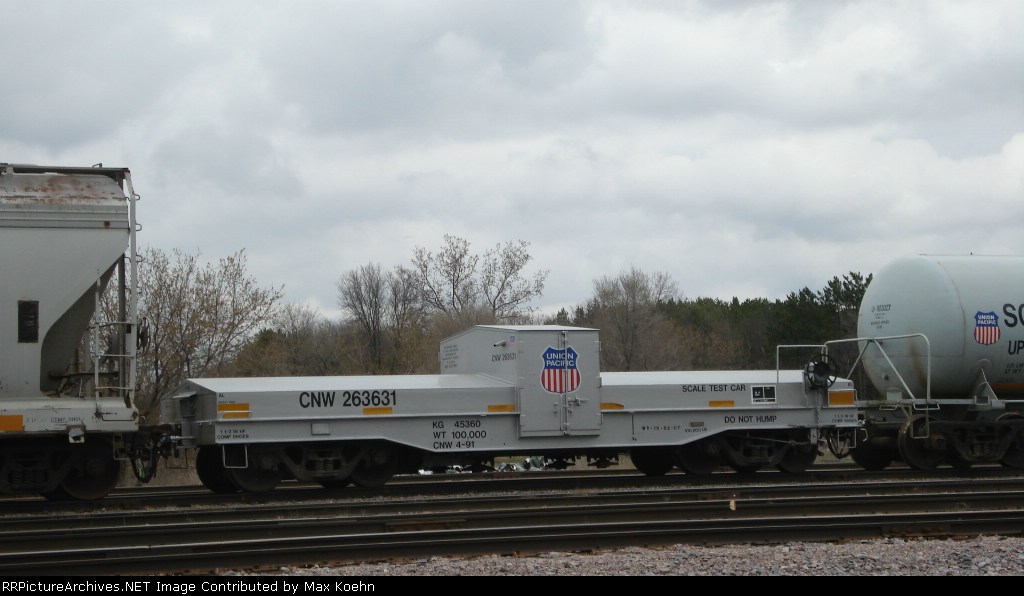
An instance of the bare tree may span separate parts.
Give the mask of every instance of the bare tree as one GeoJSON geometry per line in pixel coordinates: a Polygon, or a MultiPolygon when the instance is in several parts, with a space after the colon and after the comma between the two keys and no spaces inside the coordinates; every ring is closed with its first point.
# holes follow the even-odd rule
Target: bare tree
{"type": "Polygon", "coordinates": [[[421,297],[425,304],[441,313],[450,313],[464,310],[472,306],[478,294],[475,276],[479,256],[469,254],[469,241],[446,234],[444,238],[445,244],[437,254],[431,253],[421,246],[414,249],[413,263],[417,281],[420,285],[421,297]]]}
{"type": "Polygon", "coordinates": [[[261,288],[247,273],[244,251],[240,251],[213,264],[200,265],[198,254],[186,254],[174,249],[172,258],[158,248],[145,252],[140,271],[140,311],[149,328],[149,345],[139,358],[139,407],[144,417],[158,411],[160,399],[184,379],[212,374],[235,359],[241,349],[271,321],[282,293],[281,288],[261,288]]]}
{"type": "Polygon", "coordinates": [[[414,347],[421,344],[424,334],[424,315],[420,300],[420,293],[414,272],[402,266],[397,266],[388,279],[389,291],[385,311],[389,325],[388,329],[389,345],[393,355],[390,368],[391,372],[427,372],[421,369],[416,357],[414,347]]]}
{"type": "Polygon", "coordinates": [[[646,274],[635,267],[613,278],[605,277],[595,280],[593,297],[590,306],[594,314],[594,322],[602,333],[602,355],[609,370],[652,370],[677,367],[680,359],[684,358],[675,328],[658,309],[659,305],[676,298],[678,291],[676,284],[667,273],[646,274]]]}
{"type": "Polygon", "coordinates": [[[381,266],[377,264],[369,264],[344,273],[336,284],[339,293],[338,304],[347,311],[362,332],[369,360],[369,364],[373,371],[380,371],[382,367],[382,345],[384,341],[384,306],[388,299],[387,294],[389,287],[381,266]]]}
{"type": "Polygon", "coordinates": [[[521,322],[529,318],[532,311],[524,306],[534,298],[542,295],[548,270],[537,271],[530,279],[523,278],[523,271],[532,258],[528,251],[529,243],[520,240],[516,243],[508,242],[487,251],[484,255],[479,284],[487,305],[499,322],[521,322]]]}
{"type": "Polygon", "coordinates": [[[347,272],[337,280],[338,304],[348,313],[349,321],[358,329],[365,355],[365,370],[377,373],[385,372],[408,371],[411,361],[406,350],[412,336],[422,329],[422,310],[420,306],[420,294],[415,277],[411,271],[400,266],[391,271],[386,271],[378,264],[369,264],[347,272]]]}
{"type": "Polygon", "coordinates": [[[528,319],[532,310],[527,306],[530,301],[542,295],[548,271],[535,272],[528,280],[524,275],[526,267],[533,258],[528,251],[529,244],[525,241],[511,242],[497,245],[482,256],[471,254],[468,240],[446,234],[443,248],[436,255],[422,247],[415,248],[413,260],[415,278],[425,305],[455,321],[471,324],[482,322],[516,323],[528,319]]]}

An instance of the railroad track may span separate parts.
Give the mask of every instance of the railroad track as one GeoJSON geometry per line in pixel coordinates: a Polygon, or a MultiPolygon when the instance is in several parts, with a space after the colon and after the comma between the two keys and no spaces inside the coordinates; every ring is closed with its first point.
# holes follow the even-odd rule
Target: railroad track
{"type": "MultiPolygon", "coordinates": [[[[797,476],[785,476],[773,470],[760,471],[753,476],[728,472],[702,476],[692,476],[676,471],[660,477],[640,477],[635,469],[622,467],[603,469],[577,469],[500,473],[463,473],[395,476],[384,488],[364,489],[350,486],[333,496],[363,498],[389,498],[418,495],[442,496],[446,494],[485,493],[531,490],[591,490],[636,487],[638,483],[651,488],[684,486],[693,488],[727,486],[742,486],[757,482],[778,483],[789,481],[805,484],[872,480],[899,481],[908,477],[920,481],[954,478],[966,479],[1016,476],[1019,472],[999,466],[978,467],[966,470],[940,469],[933,472],[914,471],[904,467],[891,467],[883,471],[871,472],[852,464],[827,463],[814,465],[808,473],[797,476]]],[[[0,509],[5,515],[59,512],[63,513],[120,510],[135,511],[146,508],[179,506],[184,500],[191,506],[215,505],[229,499],[244,503],[265,503],[323,498],[326,490],[319,485],[285,482],[272,492],[260,494],[217,495],[200,485],[178,486],[146,485],[115,490],[100,502],[52,501],[32,495],[0,496],[0,509]]]]}
{"type": "Polygon", "coordinates": [[[725,475],[695,483],[667,482],[629,474],[573,475],[530,475],[487,481],[422,479],[399,484],[384,491],[326,491],[299,486],[253,499],[251,495],[213,498],[198,504],[191,494],[172,490],[169,504],[155,505],[150,498],[136,496],[131,510],[122,507],[133,498],[123,495],[121,503],[93,504],[94,510],[8,515],[0,534],[0,575],[89,574],[210,574],[225,569],[397,559],[442,555],[519,554],[555,550],[592,550],[624,546],[823,541],[895,536],[935,537],[1020,534],[1024,529],[1024,477],[997,469],[971,471],[953,479],[939,475],[890,474],[886,477],[850,480],[844,472],[819,472],[800,478],[778,474],[725,475]]]}

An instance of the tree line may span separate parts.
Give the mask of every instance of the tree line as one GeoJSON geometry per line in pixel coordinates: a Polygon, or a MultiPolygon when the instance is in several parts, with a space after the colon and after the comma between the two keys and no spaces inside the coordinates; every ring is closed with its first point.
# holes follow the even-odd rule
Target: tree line
{"type": "MultiPolygon", "coordinates": [[[[530,270],[532,259],[527,241],[506,242],[475,254],[467,240],[447,234],[437,251],[416,246],[409,264],[390,268],[372,262],[341,273],[336,282],[337,302],[344,315],[338,320],[329,319],[305,305],[282,304],[283,287],[263,286],[248,273],[244,249],[215,263],[201,264],[197,254],[149,249],[142,251],[138,305],[147,340],[138,357],[139,409],[146,420],[157,420],[160,400],[188,377],[235,376],[307,376],[367,374],[433,374],[438,372],[437,346],[444,338],[477,324],[554,324],[600,328],[602,371],[733,369],[775,369],[778,345],[807,345],[856,336],[857,309],[871,278],[854,271],[828,280],[820,291],[805,288],[789,293],[784,300],[685,298],[670,275],[636,268],[595,279],[590,296],[573,308],[546,315],[531,304],[543,296],[548,270],[530,270]]],[[[796,360],[783,366],[802,366],[796,360]]]]}

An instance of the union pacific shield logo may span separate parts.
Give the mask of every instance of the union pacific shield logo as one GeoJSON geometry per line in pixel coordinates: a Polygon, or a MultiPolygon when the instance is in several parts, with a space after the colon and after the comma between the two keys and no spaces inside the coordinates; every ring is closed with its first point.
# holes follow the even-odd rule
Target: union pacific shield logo
{"type": "Polygon", "coordinates": [[[544,367],[541,373],[541,384],[546,391],[554,393],[566,393],[574,391],[580,384],[581,376],[577,366],[577,354],[573,348],[557,349],[549,346],[543,354],[544,367]]]}
{"type": "Polygon", "coordinates": [[[995,312],[984,312],[978,311],[975,316],[976,322],[976,326],[974,332],[974,337],[977,342],[982,345],[992,345],[999,341],[1000,337],[1000,329],[998,323],[998,317],[995,312]]]}

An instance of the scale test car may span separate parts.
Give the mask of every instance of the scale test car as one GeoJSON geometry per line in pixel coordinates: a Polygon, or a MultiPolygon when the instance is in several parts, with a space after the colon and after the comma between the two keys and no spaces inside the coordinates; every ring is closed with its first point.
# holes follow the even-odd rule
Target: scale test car
{"type": "Polygon", "coordinates": [[[479,325],[440,342],[438,375],[400,375],[189,379],[163,401],[163,418],[180,430],[176,441],[185,448],[197,447],[196,468],[202,483],[215,492],[266,492],[285,479],[316,482],[331,489],[352,484],[364,487],[382,486],[395,474],[457,465],[477,470],[501,456],[543,456],[551,461],[601,463],[627,453],[636,468],[647,475],[662,475],[677,467],[690,474],[707,474],[724,465],[746,472],[770,465],[787,472],[801,473],[814,462],[821,444],[851,444],[860,425],[853,382],[837,377],[827,361],[813,359],[804,369],[786,370],[644,372],[600,372],[600,342],[598,329],[548,325],[479,325]]]}

